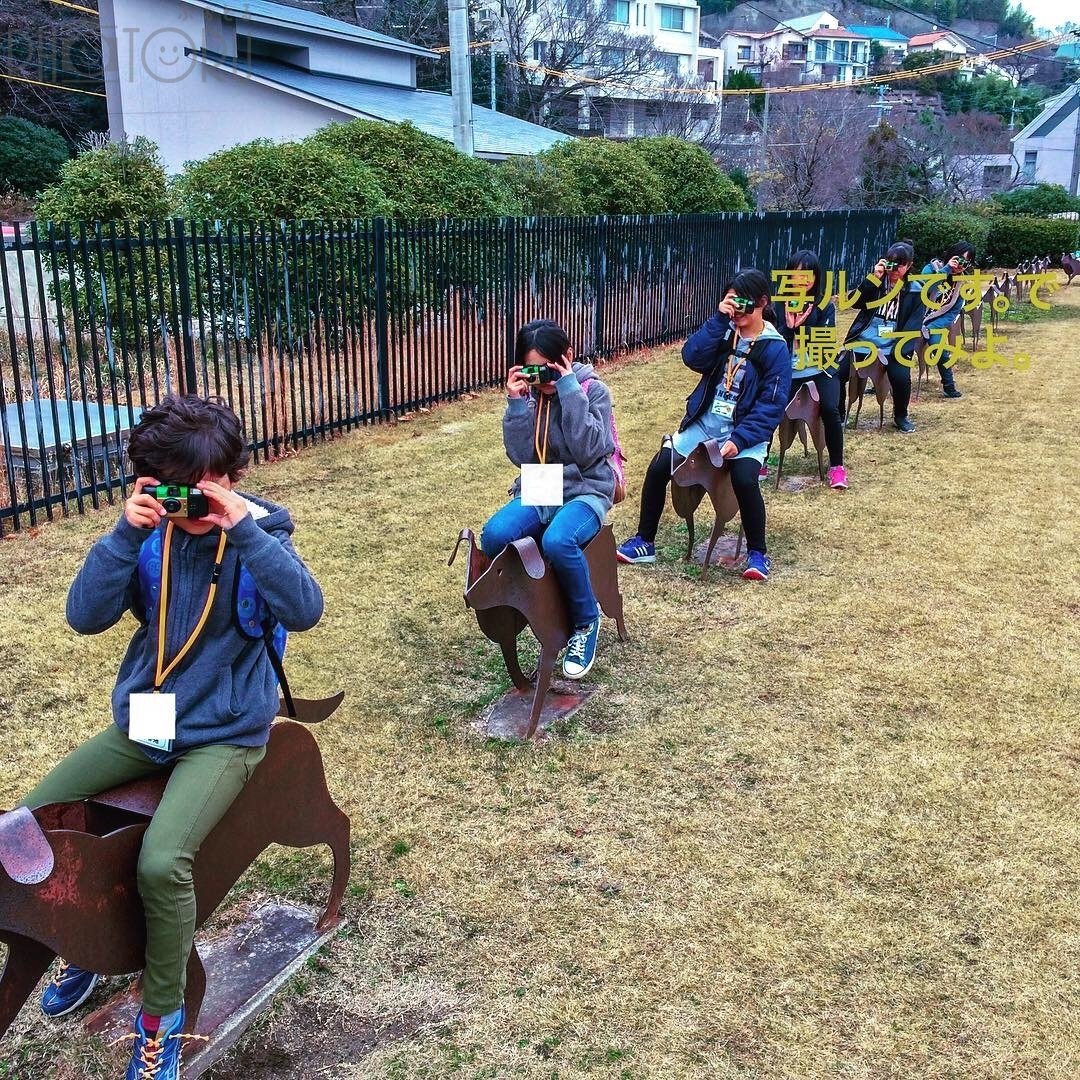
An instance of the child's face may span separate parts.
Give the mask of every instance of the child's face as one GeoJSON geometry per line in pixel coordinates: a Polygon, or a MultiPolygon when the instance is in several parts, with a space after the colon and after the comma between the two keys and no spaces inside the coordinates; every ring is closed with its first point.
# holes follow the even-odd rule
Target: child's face
{"type": "MultiPolygon", "coordinates": [[[[753,308],[742,314],[737,308],[731,320],[734,326],[740,330],[755,324],[755,320],[759,318],[761,310],[765,307],[766,299],[756,300],[753,308]]],[[[729,289],[725,295],[724,300],[733,299],[738,295],[734,289],[729,289]]]]}
{"type": "MultiPolygon", "coordinates": [[[[217,527],[211,522],[200,519],[176,518],[172,520],[176,527],[189,534],[198,536],[208,533],[217,527]]],[[[189,486],[198,486],[205,481],[214,482],[227,489],[232,490],[232,483],[228,476],[220,477],[206,472],[196,484],[189,486]]],[[[210,512],[217,512],[212,503],[210,512]]]]}

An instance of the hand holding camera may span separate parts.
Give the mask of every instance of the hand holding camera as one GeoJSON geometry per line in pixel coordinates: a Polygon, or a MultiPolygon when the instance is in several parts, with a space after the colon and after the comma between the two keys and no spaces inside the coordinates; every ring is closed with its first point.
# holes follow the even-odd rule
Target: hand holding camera
{"type": "Polygon", "coordinates": [[[136,480],[132,494],[125,502],[124,515],[127,522],[134,527],[145,529],[155,529],[162,518],[167,515],[167,511],[157,499],[153,493],[157,491],[160,485],[155,478],[141,477],[136,480]]]}

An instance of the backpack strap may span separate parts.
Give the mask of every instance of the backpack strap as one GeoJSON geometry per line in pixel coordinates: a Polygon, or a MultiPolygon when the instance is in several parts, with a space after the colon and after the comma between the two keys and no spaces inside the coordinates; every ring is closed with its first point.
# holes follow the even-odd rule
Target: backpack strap
{"type": "Polygon", "coordinates": [[[163,530],[158,528],[141,544],[138,561],[138,576],[141,605],[141,614],[145,622],[149,623],[152,619],[160,598],[160,589],[162,576],[163,530]]]}

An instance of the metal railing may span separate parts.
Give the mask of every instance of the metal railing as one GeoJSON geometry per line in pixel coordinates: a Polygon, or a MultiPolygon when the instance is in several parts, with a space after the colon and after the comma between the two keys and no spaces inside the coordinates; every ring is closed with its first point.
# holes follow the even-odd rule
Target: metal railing
{"type": "Polygon", "coordinates": [[[312,223],[297,221],[255,225],[181,221],[76,227],[35,224],[14,231],[0,264],[0,532],[115,499],[132,481],[123,446],[140,413],[170,391],[221,395],[239,412],[256,462],[346,431],[503,382],[518,326],[540,316],[562,322],[580,355],[596,358],[681,339],[713,310],[724,278],[740,267],[778,268],[801,246],[819,251],[824,266],[854,274],[868,267],[895,237],[896,215],[885,210],[806,213],[746,213],[672,216],[312,223]]]}

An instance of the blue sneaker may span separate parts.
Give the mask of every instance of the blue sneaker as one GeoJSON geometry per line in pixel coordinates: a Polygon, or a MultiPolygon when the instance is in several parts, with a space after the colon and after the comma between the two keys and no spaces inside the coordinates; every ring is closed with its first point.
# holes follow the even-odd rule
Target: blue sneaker
{"type": "Polygon", "coordinates": [[[764,581],[768,579],[772,561],[762,552],[752,550],[748,552],[746,567],[742,575],[744,579],[764,581]]]}
{"type": "Polygon", "coordinates": [[[135,1032],[129,1037],[135,1040],[131,1059],[124,1080],[179,1080],[180,1075],[183,1041],[190,1037],[182,1034],[185,1018],[185,1009],[181,1007],[167,1028],[156,1032],[147,1032],[142,1023],[143,1014],[140,1010],[135,1020],[135,1032]]]}
{"type": "Polygon", "coordinates": [[[655,544],[648,542],[636,535],[619,546],[616,551],[617,559],[621,562],[629,564],[641,564],[656,563],[655,544]]]}
{"type": "Polygon", "coordinates": [[[573,680],[581,679],[591,668],[594,663],[601,619],[598,617],[586,627],[576,629],[569,640],[563,661],[563,675],[573,680]]]}
{"type": "Polygon", "coordinates": [[[44,1015],[51,1018],[58,1018],[73,1012],[87,1000],[100,980],[100,976],[96,974],[67,963],[61,959],[56,973],[42,995],[41,1008],[44,1015]]]}

